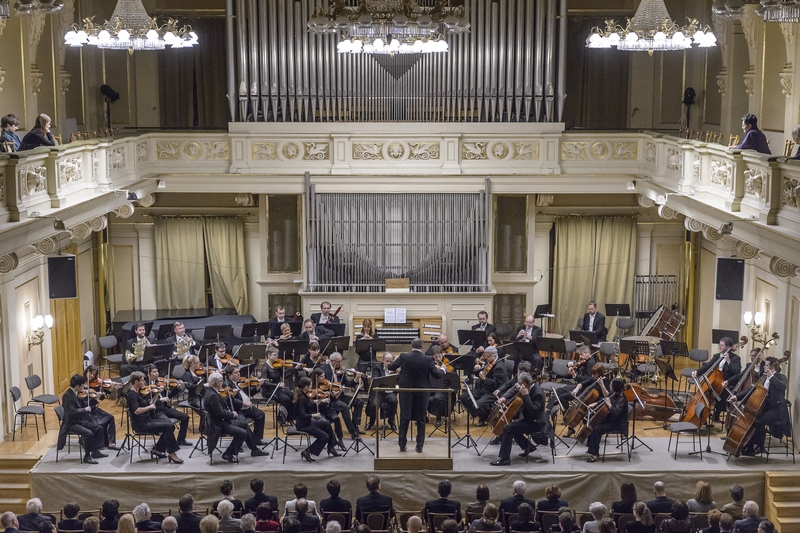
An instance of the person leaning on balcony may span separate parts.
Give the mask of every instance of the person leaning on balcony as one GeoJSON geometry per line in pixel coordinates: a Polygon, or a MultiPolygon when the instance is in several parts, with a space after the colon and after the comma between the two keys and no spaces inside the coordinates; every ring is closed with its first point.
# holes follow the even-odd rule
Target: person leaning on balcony
{"type": "Polygon", "coordinates": [[[791,136],[794,143],[798,149],[796,153],[791,159],[800,159],[800,125],[793,128],[791,136]]]}
{"type": "Polygon", "coordinates": [[[741,143],[733,147],[744,150],[751,149],[764,154],[772,154],[765,135],[758,127],[758,120],[755,115],[748,113],[742,119],[742,129],[745,134],[744,138],[741,143]]]}

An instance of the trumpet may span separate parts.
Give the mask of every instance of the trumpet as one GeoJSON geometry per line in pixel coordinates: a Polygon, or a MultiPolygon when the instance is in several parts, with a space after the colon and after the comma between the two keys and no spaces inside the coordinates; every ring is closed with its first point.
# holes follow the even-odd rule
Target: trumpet
{"type": "Polygon", "coordinates": [[[146,337],[142,337],[142,338],[135,341],[132,346],[133,351],[125,351],[125,359],[127,363],[131,363],[138,360],[142,360],[144,353],[144,348],[150,343],[146,337]]]}

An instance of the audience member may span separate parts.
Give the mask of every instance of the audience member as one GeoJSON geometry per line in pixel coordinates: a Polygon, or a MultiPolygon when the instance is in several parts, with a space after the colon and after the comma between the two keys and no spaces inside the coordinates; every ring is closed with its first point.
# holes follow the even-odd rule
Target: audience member
{"type": "Polygon", "coordinates": [[[152,520],[152,514],[148,504],[142,503],[134,508],[132,513],[135,521],[137,530],[139,532],[154,531],[158,531],[162,530],[160,522],[152,520]]]}
{"type": "Polygon", "coordinates": [[[380,478],[376,475],[370,475],[366,481],[366,488],[370,493],[357,499],[356,506],[356,517],[361,523],[365,513],[389,511],[394,512],[392,498],[380,493],[381,487],[380,478]]]}
{"type": "Polygon", "coordinates": [[[269,502],[264,502],[259,505],[256,510],[256,531],[263,532],[269,532],[278,531],[280,528],[280,524],[275,520],[273,511],[269,502]]]}
{"type": "Polygon", "coordinates": [[[0,524],[4,529],[6,533],[19,533],[19,523],[17,518],[14,513],[9,511],[10,512],[4,512],[0,517],[0,524]]]}
{"type": "Polygon", "coordinates": [[[685,502],[681,500],[675,500],[673,504],[670,517],[663,520],[659,527],[659,532],[664,533],[693,533],[693,527],[689,515],[689,509],[685,502]]]}
{"type": "Polygon", "coordinates": [[[448,498],[452,490],[452,483],[448,480],[441,480],[438,485],[438,490],[439,498],[435,500],[428,500],[423,509],[423,517],[427,520],[430,513],[443,514],[453,514],[457,522],[461,522],[461,506],[460,502],[448,498]]]}
{"type": "Polygon", "coordinates": [[[483,509],[488,501],[490,497],[490,492],[488,486],[484,484],[479,484],[476,489],[476,501],[468,504],[466,511],[468,513],[482,513],[483,509]]]}
{"type": "Polygon", "coordinates": [[[730,514],[733,518],[737,519],[742,518],[742,510],[744,503],[744,488],[735,483],[730,488],[730,494],[732,501],[724,505],[721,512],[730,514]]]}
{"type": "Polygon", "coordinates": [[[408,520],[407,525],[407,529],[408,533],[422,533],[423,529],[423,523],[421,518],[416,515],[412,515],[408,520]]]}
{"type": "Polygon", "coordinates": [[[716,508],[716,504],[713,499],[711,485],[707,482],[701,480],[697,482],[694,497],[690,499],[686,502],[690,512],[706,512],[716,508]]]}
{"type": "Polygon", "coordinates": [[[638,500],[636,488],[634,484],[630,482],[623,482],[620,486],[620,496],[621,500],[613,503],[611,508],[612,513],[625,514],[629,514],[633,513],[633,506],[638,500]]]}
{"type": "Polygon", "coordinates": [[[600,523],[603,519],[608,517],[608,509],[602,502],[593,502],[589,507],[589,511],[592,516],[593,520],[585,522],[581,533],[599,533],[599,529],[600,523]]]}
{"type": "Polygon", "coordinates": [[[234,486],[232,482],[226,479],[220,483],[220,492],[223,496],[222,500],[215,501],[212,506],[212,510],[216,510],[220,501],[227,500],[233,504],[233,511],[238,512],[243,511],[244,507],[243,503],[239,500],[233,497],[234,486]]]}
{"type": "Polygon", "coordinates": [[[523,480],[515,480],[512,486],[513,490],[513,494],[511,498],[501,500],[501,503],[499,509],[504,513],[516,513],[519,507],[522,503],[526,503],[535,508],[535,501],[524,498],[527,486],[523,480]]]}
{"type": "Polygon", "coordinates": [[[289,516],[291,517],[286,517],[283,521],[282,527],[283,533],[300,533],[300,524],[294,516],[289,516]]]}
{"type": "Polygon", "coordinates": [[[320,513],[331,512],[350,514],[352,513],[352,506],[351,502],[340,497],[341,485],[337,479],[332,479],[326,484],[326,489],[331,497],[321,500],[320,505],[320,513]]]}
{"type": "Polygon", "coordinates": [[[233,518],[232,514],[234,510],[234,505],[232,501],[228,500],[222,500],[218,503],[217,510],[219,517],[218,531],[221,533],[237,533],[240,531],[241,521],[239,518],[233,518]]]}
{"type": "Polygon", "coordinates": [[[253,513],[253,515],[260,504],[265,502],[269,502],[272,510],[279,510],[277,496],[268,495],[264,493],[264,481],[260,478],[253,478],[250,482],[250,488],[254,495],[254,496],[244,502],[244,512],[253,513]]]}
{"type": "Polygon", "coordinates": [[[19,120],[14,114],[8,114],[0,119],[0,126],[2,129],[0,132],[0,152],[5,151],[5,147],[3,143],[7,142],[12,145],[15,151],[19,150],[21,142],[20,138],[16,132],[19,126],[19,120]]]}
{"type": "Polygon", "coordinates": [[[84,520],[83,531],[85,533],[99,533],[99,528],[100,520],[94,516],[90,516],[84,520]]]}
{"type": "MultiPolygon", "coordinates": [[[[370,527],[368,525],[364,524],[358,524],[360,525],[356,526],[355,531],[357,533],[371,533],[370,527]]],[[[286,533],[286,531],[284,528],[284,533],[286,533]]]]}
{"type": "Polygon", "coordinates": [[[570,511],[563,511],[559,516],[558,524],[552,526],[550,532],[553,533],[576,533],[580,531],[580,527],[574,522],[574,517],[570,511]]]}
{"type": "Polygon", "coordinates": [[[730,514],[723,512],[720,519],[720,533],[731,533],[733,530],[734,519],[730,514]]]}
{"type": "Polygon", "coordinates": [[[440,529],[441,529],[441,533],[459,533],[459,523],[452,519],[447,519],[442,522],[440,529]]]}
{"type": "Polygon", "coordinates": [[[38,498],[30,498],[26,504],[26,514],[17,516],[19,524],[19,529],[23,531],[38,531],[41,523],[46,520],[50,520],[50,518],[42,514],[41,514],[43,507],[41,500],[38,498]]]}
{"type": "Polygon", "coordinates": [[[119,501],[111,499],[113,500],[107,500],[102,504],[101,513],[102,520],[100,522],[100,530],[107,531],[117,530],[118,524],[119,501]]]}
{"type": "Polygon", "coordinates": [[[52,521],[48,519],[48,520],[42,522],[38,530],[39,533],[57,533],[56,528],[52,521]]]}
{"type": "Polygon", "coordinates": [[[256,521],[255,516],[251,513],[247,513],[242,516],[240,522],[240,526],[242,533],[255,533],[256,521]]]}
{"type": "Polygon", "coordinates": [[[493,503],[488,503],[484,506],[482,517],[473,521],[469,528],[469,533],[474,533],[477,531],[502,531],[502,526],[500,522],[498,522],[498,509],[493,503]]]}
{"type": "Polygon", "coordinates": [[[125,514],[121,517],[120,517],[117,529],[117,533],[137,533],[135,524],[135,520],[132,514],[125,514]]]}
{"type": "Polygon", "coordinates": [[[200,533],[218,533],[219,519],[215,516],[210,514],[202,518],[199,525],[200,533]]]}
{"type": "Polygon", "coordinates": [[[19,151],[31,150],[40,146],[55,146],[55,140],[50,132],[51,120],[49,116],[45,114],[41,114],[37,117],[35,125],[25,136],[22,140],[18,148],[19,151]]]}
{"type": "Polygon", "coordinates": [[[60,521],[57,526],[59,531],[65,530],[72,531],[78,531],[83,529],[83,521],[77,518],[80,511],[80,506],[74,502],[70,502],[63,507],[63,515],[65,518],[60,521]]]}
{"type": "Polygon", "coordinates": [[[765,135],[758,127],[758,120],[756,116],[750,113],[746,113],[742,118],[742,129],[745,134],[744,138],[735,148],[744,150],[749,149],[766,154],[772,154],[765,135]]]}
{"type": "Polygon", "coordinates": [[[600,521],[599,528],[599,533],[616,533],[617,529],[613,519],[609,518],[605,518],[600,521]]]}
{"type": "Polygon", "coordinates": [[[674,500],[667,497],[667,492],[665,486],[665,484],[661,481],[654,482],[653,491],[655,499],[646,502],[652,514],[665,513],[671,513],[674,500]]]}
{"type": "Polygon", "coordinates": [[[295,507],[297,499],[303,498],[307,501],[309,508],[308,513],[318,515],[315,501],[307,499],[308,490],[306,485],[302,483],[296,483],[293,489],[295,499],[286,502],[284,518],[287,516],[293,516],[297,513],[295,507]]]}
{"type": "Polygon", "coordinates": [[[534,509],[526,503],[522,503],[519,507],[517,520],[510,525],[510,530],[523,532],[521,531],[531,532],[540,530],[540,526],[538,522],[534,521],[534,509]]]}
{"type": "Polygon", "coordinates": [[[162,523],[162,533],[176,533],[178,525],[176,518],[172,516],[167,516],[162,523]]]}
{"type": "Polygon", "coordinates": [[[301,531],[312,531],[316,532],[320,524],[320,519],[318,515],[309,514],[308,504],[307,500],[303,498],[299,498],[297,501],[295,506],[296,510],[296,517],[300,525],[301,531]]]}
{"type": "Polygon", "coordinates": [[[326,525],[325,532],[326,533],[341,533],[341,525],[338,521],[334,520],[329,520],[326,525]]]}
{"type": "Polygon", "coordinates": [[[634,516],[634,521],[629,521],[625,524],[624,533],[654,533],[656,528],[654,522],[651,512],[646,503],[641,501],[636,501],[632,507],[632,511],[634,516]]]}
{"type": "Polygon", "coordinates": [[[568,501],[560,499],[562,494],[560,487],[556,484],[550,484],[545,491],[545,499],[537,501],[536,509],[540,511],[557,511],[563,507],[568,507],[568,501]]]}
{"type": "Polygon", "coordinates": [[[759,525],[758,529],[758,533],[775,533],[775,526],[771,521],[767,520],[763,520],[759,525]]]}
{"type": "Polygon", "coordinates": [[[751,500],[749,500],[744,503],[742,511],[743,515],[743,518],[734,522],[733,532],[737,533],[757,533],[759,525],[764,519],[759,516],[759,507],[757,503],[751,500]]]}
{"type": "Polygon", "coordinates": [[[720,519],[722,515],[721,511],[715,509],[711,509],[707,515],[709,526],[702,529],[702,533],[720,533],[720,519]]]}
{"type": "Polygon", "coordinates": [[[191,494],[185,494],[179,501],[179,508],[180,514],[176,517],[178,524],[177,533],[200,533],[200,524],[202,517],[195,513],[193,511],[194,500],[191,494]]]}

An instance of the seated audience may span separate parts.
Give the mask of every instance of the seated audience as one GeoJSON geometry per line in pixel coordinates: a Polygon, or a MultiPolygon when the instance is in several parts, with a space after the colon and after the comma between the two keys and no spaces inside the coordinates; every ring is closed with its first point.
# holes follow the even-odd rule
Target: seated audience
{"type": "Polygon", "coordinates": [[[634,517],[634,521],[628,521],[625,525],[624,533],[654,533],[656,529],[652,515],[648,506],[644,502],[638,501],[633,505],[632,509],[634,517]]]}
{"type": "Polygon", "coordinates": [[[219,519],[215,516],[210,514],[202,518],[199,525],[200,533],[218,533],[219,519]]]}
{"type": "Polygon", "coordinates": [[[441,533],[459,533],[459,523],[452,519],[447,519],[442,522],[441,527],[441,533]]]}
{"type": "Polygon", "coordinates": [[[664,533],[692,533],[693,527],[690,519],[688,506],[681,500],[674,500],[670,517],[663,520],[659,527],[659,532],[664,533]]]}
{"type": "Polygon", "coordinates": [[[216,510],[220,501],[227,500],[233,504],[233,511],[238,512],[243,511],[244,507],[243,503],[239,500],[233,497],[234,486],[232,482],[226,479],[221,482],[220,487],[220,492],[224,498],[213,503],[212,509],[216,510]]]}
{"type": "Polygon", "coordinates": [[[296,517],[300,525],[300,531],[312,531],[316,532],[320,524],[320,519],[318,515],[313,514],[309,514],[309,508],[307,500],[303,498],[298,498],[295,505],[296,513],[296,517]]]}
{"type": "Polygon", "coordinates": [[[117,533],[137,533],[135,522],[135,520],[132,514],[125,514],[121,517],[120,517],[117,529],[117,533]]]}
{"type": "Polygon", "coordinates": [[[528,503],[530,506],[535,508],[535,502],[524,497],[527,487],[524,481],[520,480],[516,480],[513,484],[513,494],[511,498],[501,500],[501,503],[499,509],[504,513],[516,513],[520,504],[524,503],[528,503]]]}
{"type": "Polygon", "coordinates": [[[302,483],[296,483],[293,489],[295,495],[295,499],[285,502],[285,511],[284,518],[287,516],[293,516],[297,513],[295,509],[296,501],[300,498],[305,498],[309,507],[308,513],[316,515],[317,511],[315,501],[306,499],[308,490],[306,485],[302,483]]]}
{"type": "Polygon", "coordinates": [[[767,520],[763,520],[759,525],[758,529],[758,533],[775,533],[775,526],[771,521],[767,520]]]}
{"type": "MultiPolygon", "coordinates": [[[[333,512],[337,513],[350,514],[352,513],[352,506],[351,502],[340,497],[341,485],[337,479],[332,479],[326,484],[326,489],[331,497],[321,500],[320,505],[320,513],[329,513],[333,512]]],[[[344,525],[349,526],[349,524],[344,525]]]]}
{"type": "Polygon", "coordinates": [[[758,120],[756,116],[750,113],[746,113],[742,119],[742,129],[745,134],[744,139],[737,145],[732,147],[744,150],[749,149],[766,154],[772,154],[765,135],[758,127],[758,120]]]}
{"type": "Polygon", "coordinates": [[[240,522],[240,526],[242,533],[255,533],[256,529],[256,520],[255,516],[251,513],[247,513],[242,516],[240,522]]]}
{"type": "Polygon", "coordinates": [[[283,533],[300,533],[300,525],[295,516],[289,516],[284,519],[282,526],[283,533]]]}
{"type": "Polygon", "coordinates": [[[57,533],[55,525],[53,524],[51,520],[47,520],[43,522],[42,522],[38,530],[39,533],[57,533]]]}
{"type": "Polygon", "coordinates": [[[42,514],[41,514],[43,507],[41,500],[38,498],[30,498],[26,504],[26,514],[16,516],[19,523],[19,529],[23,531],[38,531],[42,522],[46,520],[50,520],[50,518],[42,514]]]}
{"type": "Polygon", "coordinates": [[[406,528],[407,528],[408,533],[422,533],[423,529],[423,523],[421,518],[416,515],[412,515],[408,520],[406,528]]]}
{"type": "Polygon", "coordinates": [[[177,533],[200,533],[200,522],[202,518],[201,516],[195,513],[193,508],[194,502],[193,497],[189,494],[185,494],[179,501],[179,509],[180,513],[176,518],[178,522],[178,526],[177,533]]]}
{"type": "Polygon", "coordinates": [[[256,531],[263,532],[271,532],[280,530],[280,525],[274,518],[274,513],[269,502],[264,502],[259,505],[256,510],[256,531]]]}
{"type": "Polygon", "coordinates": [[[0,524],[4,529],[6,533],[19,533],[19,523],[17,518],[14,513],[9,511],[10,512],[4,512],[0,517],[0,524]]]}
{"type": "Polygon", "coordinates": [[[667,497],[667,493],[665,485],[661,480],[654,483],[653,491],[656,498],[647,502],[646,503],[652,514],[665,513],[671,513],[674,500],[667,497]]]}
{"type": "Polygon", "coordinates": [[[469,533],[474,533],[477,531],[496,531],[498,532],[503,530],[501,523],[498,520],[498,509],[493,503],[487,503],[483,510],[482,517],[473,521],[469,528],[469,533]]]}
{"type": "Polygon", "coordinates": [[[519,506],[517,520],[510,525],[510,530],[516,532],[516,531],[525,532],[540,531],[540,526],[538,522],[534,521],[534,510],[529,504],[524,503],[519,506]]]}
{"type": "Polygon", "coordinates": [[[743,506],[743,518],[734,522],[734,531],[738,533],[757,533],[759,525],[764,519],[759,516],[759,507],[757,503],[751,500],[747,500],[743,506]]]}
{"type": "Polygon", "coordinates": [[[162,527],[160,522],[152,520],[152,514],[148,504],[142,503],[134,508],[132,513],[136,524],[136,527],[139,532],[154,531],[161,531],[162,527]]]}
{"type": "Polygon", "coordinates": [[[461,522],[461,506],[460,502],[448,498],[452,490],[452,483],[448,480],[441,480],[438,485],[438,492],[439,498],[435,500],[428,500],[423,509],[423,517],[427,520],[430,513],[439,514],[452,514],[457,522],[461,522]]]}
{"type": "Polygon", "coordinates": [[[176,518],[172,516],[167,516],[162,523],[162,533],[176,533],[178,525],[176,518]]]}
{"type": "Polygon", "coordinates": [[[241,520],[238,518],[233,518],[232,514],[234,510],[234,504],[229,500],[222,500],[218,503],[217,510],[219,514],[219,520],[218,529],[220,533],[238,533],[240,530],[241,520]]]}
{"type": "Polygon", "coordinates": [[[550,532],[553,533],[576,533],[580,531],[580,527],[574,522],[574,517],[570,511],[565,511],[559,514],[558,524],[552,526],[550,532]]]}
{"type": "Polygon", "coordinates": [[[77,518],[80,511],[80,507],[76,502],[72,502],[65,505],[63,509],[63,515],[65,518],[60,521],[57,526],[59,531],[67,530],[68,531],[79,531],[83,529],[83,522],[77,518]]]}
{"type": "Polygon", "coordinates": [[[264,481],[260,478],[253,478],[250,482],[250,488],[254,495],[254,496],[244,502],[244,508],[245,512],[256,514],[254,513],[260,504],[266,502],[270,503],[270,507],[274,511],[279,509],[277,497],[265,494],[264,491],[264,481]]]}
{"type": "Polygon", "coordinates": [[[50,132],[51,120],[49,116],[45,114],[40,114],[37,118],[34,127],[23,138],[18,148],[19,151],[30,150],[42,146],[55,146],[55,140],[50,132]]]}
{"type": "Polygon", "coordinates": [[[617,529],[614,520],[610,518],[605,518],[600,521],[599,528],[599,533],[616,533],[617,529]]]}
{"type": "Polygon", "coordinates": [[[745,502],[744,499],[744,488],[735,483],[730,487],[730,494],[732,501],[726,504],[722,507],[722,512],[730,514],[733,518],[737,519],[742,517],[742,509],[745,502]]]}
{"type": "Polygon", "coordinates": [[[560,487],[556,484],[551,484],[546,488],[545,495],[545,499],[537,501],[536,509],[540,511],[557,511],[563,507],[568,507],[568,501],[560,499],[562,494],[560,487]]]}
{"type": "Polygon", "coordinates": [[[117,530],[118,522],[119,501],[111,499],[113,500],[106,500],[101,507],[101,515],[102,519],[100,522],[100,530],[107,531],[117,530]]]}
{"type": "Polygon", "coordinates": [[[8,142],[15,152],[19,149],[21,142],[20,138],[16,132],[19,126],[19,120],[14,114],[8,114],[0,119],[0,152],[6,151],[4,143],[8,142]]]}
{"type": "Polygon", "coordinates": [[[637,500],[637,493],[635,485],[629,482],[623,482],[620,486],[620,496],[621,500],[613,503],[611,511],[618,514],[633,514],[633,507],[637,500]]]}
{"type": "Polygon", "coordinates": [[[720,519],[720,533],[731,533],[733,530],[734,521],[733,517],[729,514],[723,512],[720,519]]]}
{"type": "Polygon", "coordinates": [[[378,476],[373,474],[368,477],[366,481],[366,488],[370,493],[357,499],[356,506],[356,518],[362,523],[366,513],[390,511],[393,516],[394,512],[392,497],[381,494],[381,482],[378,476]]]}
{"type": "Polygon", "coordinates": [[[100,520],[94,516],[90,516],[84,520],[83,533],[99,533],[99,528],[100,520]]]}
{"type": "Polygon", "coordinates": [[[713,499],[711,485],[707,482],[701,480],[697,482],[694,498],[690,499],[686,502],[690,512],[706,512],[716,508],[716,504],[713,499]]]}
{"type": "Polygon", "coordinates": [[[326,523],[325,533],[341,533],[341,524],[337,521],[335,520],[331,520],[326,523]]]}
{"type": "Polygon", "coordinates": [[[581,533],[599,533],[600,522],[609,515],[608,508],[601,502],[593,502],[589,507],[589,511],[592,516],[593,520],[585,522],[581,533]]]}
{"type": "Polygon", "coordinates": [[[476,489],[476,501],[468,504],[466,511],[468,513],[482,513],[483,509],[488,501],[490,497],[490,492],[488,486],[484,484],[479,484],[476,489]]]}
{"type": "Polygon", "coordinates": [[[702,533],[720,533],[720,519],[722,515],[721,510],[713,509],[708,512],[707,516],[709,525],[708,527],[702,529],[702,533]]]}

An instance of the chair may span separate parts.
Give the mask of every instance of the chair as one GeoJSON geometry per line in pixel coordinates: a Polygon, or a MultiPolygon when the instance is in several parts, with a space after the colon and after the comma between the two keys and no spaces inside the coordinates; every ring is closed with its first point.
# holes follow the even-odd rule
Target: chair
{"type": "Polygon", "coordinates": [[[442,529],[441,526],[444,521],[448,519],[452,519],[455,520],[457,514],[453,513],[428,513],[427,518],[427,524],[429,533],[441,533],[442,529]]]}
{"type": "Polygon", "coordinates": [[[691,512],[689,517],[693,526],[694,531],[698,532],[705,528],[709,527],[708,514],[707,512],[691,512]]]}
{"type": "MultiPolygon", "coordinates": [[[[117,456],[124,451],[130,452],[129,464],[132,464],[132,460],[134,448],[141,459],[141,451],[146,448],[147,437],[152,437],[154,446],[160,434],[156,433],[140,433],[135,431],[132,427],[130,420],[130,413],[126,418],[126,433],[125,438],[116,455],[117,456]]],[[[123,410],[127,410],[127,401],[123,405],[123,410]]],[[[159,457],[155,456],[157,465],[159,457]]]]}
{"type": "MultiPolygon", "coordinates": [[[[71,437],[77,437],[80,455],[80,460],[83,464],[83,455],[84,457],[83,448],[79,434],[72,432],[67,432],[67,454],[71,454],[71,437]]],[[[59,428],[63,425],[65,416],[65,410],[63,406],[59,405],[54,408],[59,424],[59,428]]],[[[59,450],[57,445],[56,448],[56,463],[59,459],[59,450]]],[[[79,518],[80,520],[84,520],[86,518],[79,518]]]]}
{"type": "MultiPolygon", "coordinates": [[[[686,390],[688,390],[689,380],[691,378],[691,374],[699,369],[709,358],[709,351],[704,349],[689,349],[689,360],[697,362],[697,367],[693,368],[686,368],[681,371],[680,379],[686,379],[686,390]]],[[[680,390],[680,383],[679,388],[680,390]]]]}
{"type": "Polygon", "coordinates": [[[586,522],[594,520],[594,518],[591,513],[587,512],[582,512],[577,514],[577,522],[579,526],[583,529],[583,527],[586,522]]]}
{"type": "Polygon", "coordinates": [[[634,521],[636,517],[632,514],[628,513],[613,513],[613,518],[617,526],[617,531],[621,532],[625,532],[625,525],[630,521],[634,521]]]}
{"type": "Polygon", "coordinates": [[[88,518],[93,517],[97,517],[98,519],[102,519],[100,509],[96,510],[80,512],[78,516],[78,520],[84,521],[88,518]]]}
{"type": "Polygon", "coordinates": [[[109,350],[116,348],[118,345],[118,339],[113,335],[107,335],[99,338],[98,341],[101,348],[105,350],[106,354],[103,357],[105,363],[102,368],[107,369],[109,377],[110,375],[110,371],[111,365],[115,365],[119,366],[124,362],[124,357],[122,353],[116,353],[108,354],[109,350]]]}
{"type": "MultiPolygon", "coordinates": [[[[25,382],[31,396],[31,397],[27,404],[35,403],[40,404],[44,408],[45,405],[57,405],[61,403],[57,395],[51,394],[44,394],[34,395],[34,390],[42,385],[42,379],[36,374],[34,374],[25,378],[25,382]]],[[[46,419],[43,415],[43,423],[44,431],[47,432],[46,423],[46,419]]]]}
{"type": "Polygon", "coordinates": [[[483,515],[482,511],[471,512],[467,511],[466,513],[465,511],[465,517],[467,528],[471,525],[474,520],[482,518],[482,514],[483,515]]]}
{"type": "Polygon", "coordinates": [[[310,446],[310,435],[307,433],[298,429],[295,425],[293,425],[285,428],[284,436],[283,438],[279,437],[276,443],[276,450],[282,443],[283,447],[283,463],[285,463],[287,448],[290,447],[295,451],[299,450],[288,443],[288,437],[299,437],[299,446],[303,446],[303,440],[305,437],[306,446],[310,446]]]}
{"type": "Polygon", "coordinates": [[[335,521],[339,523],[342,529],[342,531],[346,531],[350,530],[352,523],[352,512],[348,513],[336,512],[328,512],[322,511],[321,521],[322,525],[326,526],[329,521],[335,521]]]}
{"type": "Polygon", "coordinates": [[[500,324],[496,324],[496,332],[499,339],[507,340],[510,336],[513,333],[514,329],[513,325],[506,323],[502,323],[500,324]]]}
{"type": "Polygon", "coordinates": [[[519,513],[508,513],[502,512],[502,519],[503,531],[510,531],[512,524],[518,521],[519,513]]]}
{"type": "Polygon", "coordinates": [[[606,361],[600,361],[606,371],[608,371],[614,368],[615,364],[611,362],[612,357],[615,353],[615,343],[611,342],[600,342],[599,345],[599,351],[604,357],[606,361]]]}
{"type": "MultiPolygon", "coordinates": [[[[208,447],[208,453],[210,460],[210,465],[213,465],[213,452],[216,450],[223,453],[220,443],[221,443],[223,438],[233,438],[229,435],[219,434],[213,448],[209,445],[209,441],[207,429],[210,424],[209,414],[205,410],[192,406],[193,416],[195,412],[199,416],[200,420],[198,428],[200,434],[190,454],[190,458],[193,456],[194,452],[198,450],[202,452],[206,451],[206,447],[208,447]]],[[[238,451],[234,462],[238,465],[238,451]]]]}
{"type": "Polygon", "coordinates": [[[656,531],[658,531],[661,523],[664,520],[671,517],[672,516],[668,513],[658,513],[654,515],[653,514],[653,518],[656,531]]]}
{"type": "MultiPolygon", "coordinates": [[[[624,332],[632,329],[635,324],[635,320],[632,318],[625,318],[617,317],[616,324],[618,332],[624,332]]],[[[627,336],[619,333],[614,337],[614,340],[627,336]]]]}
{"type": "Polygon", "coordinates": [[[62,145],[63,143],[61,134],[54,134],[52,136],[57,145],[62,145]]]}
{"type": "Polygon", "coordinates": [[[21,397],[21,392],[18,387],[14,386],[9,391],[12,397],[12,404],[14,408],[15,418],[12,430],[12,441],[15,441],[16,419],[19,418],[21,426],[26,424],[28,416],[33,416],[35,421],[37,436],[37,442],[39,439],[38,416],[41,416],[44,421],[44,408],[40,406],[35,406],[27,405],[17,408],[16,403],[21,397]]]}
{"type": "MultiPolygon", "coordinates": [[[[412,516],[421,514],[417,511],[395,511],[397,529],[399,533],[408,533],[408,526],[407,528],[408,521],[412,516]]],[[[343,532],[345,529],[344,524],[342,526],[343,532]]]]}
{"type": "Polygon", "coordinates": [[[557,525],[559,520],[560,511],[538,511],[539,521],[542,527],[542,531],[546,532],[551,530],[552,526],[557,525]]]}
{"type": "MultiPolygon", "coordinates": [[[[789,414],[789,424],[786,435],[779,439],[777,439],[778,444],[775,447],[784,449],[785,455],[789,455],[791,452],[793,465],[795,462],[795,456],[793,435],[791,402],[789,400],[785,400],[789,414]]],[[[766,462],[768,463],[770,453],[776,453],[771,451],[775,437],[771,433],[768,426],[762,455],[766,455],[766,462]]]]}
{"type": "Polygon", "coordinates": [[[388,533],[392,530],[391,515],[391,510],[385,511],[364,513],[362,517],[362,523],[366,524],[370,529],[370,533],[388,533]]]}
{"type": "MultiPolygon", "coordinates": [[[[700,427],[691,422],[684,422],[680,421],[669,425],[670,437],[668,444],[668,452],[671,445],[673,435],[676,435],[676,446],[674,454],[674,459],[677,460],[677,452],[679,440],[681,434],[692,434],[692,442],[694,451],[697,451],[697,446],[695,443],[695,436],[697,439],[697,443],[700,447],[699,457],[702,459],[702,443],[700,437],[700,427]]],[[[703,402],[699,402],[695,405],[694,414],[700,419],[702,419],[702,412],[705,408],[705,404],[703,402]]]]}
{"type": "MultiPolygon", "coordinates": [[[[625,427],[626,428],[609,432],[603,435],[603,443],[602,462],[605,462],[606,451],[607,443],[609,436],[617,436],[617,447],[619,448],[627,446],[627,456],[629,463],[631,460],[632,451],[628,434],[629,426],[627,423],[625,427]]],[[[630,417],[633,409],[632,404],[628,403],[627,421],[630,422],[630,417]]]]}
{"type": "Polygon", "coordinates": [[[16,152],[17,151],[14,142],[7,141],[3,141],[3,152],[10,153],[16,152]]]}

